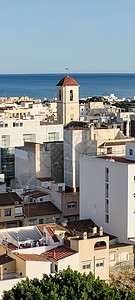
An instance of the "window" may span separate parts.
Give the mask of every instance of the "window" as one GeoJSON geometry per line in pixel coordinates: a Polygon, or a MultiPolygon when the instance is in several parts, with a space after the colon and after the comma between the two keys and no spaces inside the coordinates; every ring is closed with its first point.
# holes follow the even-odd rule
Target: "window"
{"type": "Polygon", "coordinates": [[[39,219],[39,224],[43,224],[43,219],[39,219]]]}
{"type": "Polygon", "coordinates": [[[70,101],[73,101],[73,90],[70,90],[70,101]]]}
{"type": "Polygon", "coordinates": [[[134,182],[135,180],[135,175],[134,177],[134,182]]]}
{"type": "Polygon", "coordinates": [[[111,253],[113,254],[110,254],[110,261],[115,261],[115,254],[111,253]]]}
{"type": "Polygon", "coordinates": [[[109,182],[109,169],[107,168],[105,168],[105,182],[109,182]]]}
{"type": "Polygon", "coordinates": [[[59,90],[59,101],[61,101],[61,90],[59,90]]]}
{"type": "Polygon", "coordinates": [[[36,224],[36,220],[38,219],[30,219],[29,222],[30,227],[31,226],[36,224]]]}
{"type": "Polygon", "coordinates": [[[5,127],[8,127],[8,125],[9,124],[5,123],[5,127]]]}
{"type": "Polygon", "coordinates": [[[133,149],[129,149],[129,155],[133,155],[133,149]]]}
{"type": "Polygon", "coordinates": [[[134,196],[135,198],[135,194],[134,192],[134,196]]]}
{"type": "Polygon", "coordinates": [[[104,260],[98,260],[100,261],[96,262],[96,267],[104,267],[104,260]]]}
{"type": "Polygon", "coordinates": [[[107,150],[107,154],[112,154],[112,147],[108,147],[107,150]]]}
{"type": "Polygon", "coordinates": [[[62,192],[62,186],[58,186],[58,191],[61,192],[62,192]]]}
{"type": "Polygon", "coordinates": [[[23,216],[23,207],[22,207],[18,206],[20,207],[15,207],[15,217],[23,216]]]}
{"type": "Polygon", "coordinates": [[[82,270],[92,269],[91,268],[91,262],[86,262],[82,264],[82,270]]]}
{"type": "Polygon", "coordinates": [[[105,199],[105,213],[107,213],[108,215],[109,211],[109,200],[107,199],[105,199]]]}
{"type": "Polygon", "coordinates": [[[58,140],[59,140],[59,133],[57,132],[52,132],[48,133],[48,140],[51,142],[58,140]]]}
{"type": "Polygon", "coordinates": [[[6,209],[4,210],[5,216],[11,216],[11,209],[6,209]]]}
{"type": "Polygon", "coordinates": [[[20,127],[24,126],[23,125],[23,123],[20,123],[20,127]]]}
{"type": "Polygon", "coordinates": [[[107,182],[105,185],[105,197],[108,198],[109,196],[109,184],[107,182]]]}
{"type": "Polygon", "coordinates": [[[15,127],[15,123],[13,123],[13,127],[15,127]]]}
{"type": "Polygon", "coordinates": [[[40,198],[41,203],[43,200],[43,198],[40,198]]]}
{"type": "Polygon", "coordinates": [[[109,215],[107,214],[105,214],[105,222],[108,223],[109,223],[109,215]]]}
{"type": "Polygon", "coordinates": [[[120,253],[118,256],[118,260],[119,262],[124,261],[130,260],[129,259],[129,253],[127,252],[122,252],[124,253],[120,253]]]}
{"type": "Polygon", "coordinates": [[[75,202],[69,202],[71,203],[67,203],[67,209],[70,210],[78,208],[77,207],[77,203],[75,202]]]}

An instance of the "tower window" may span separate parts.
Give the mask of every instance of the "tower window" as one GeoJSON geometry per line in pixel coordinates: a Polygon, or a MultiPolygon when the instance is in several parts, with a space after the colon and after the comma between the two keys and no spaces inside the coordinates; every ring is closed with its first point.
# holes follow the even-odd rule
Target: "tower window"
{"type": "Polygon", "coordinates": [[[61,101],[61,90],[59,90],[59,101],[61,101]]]}
{"type": "Polygon", "coordinates": [[[73,90],[70,90],[70,101],[73,101],[73,90]]]}

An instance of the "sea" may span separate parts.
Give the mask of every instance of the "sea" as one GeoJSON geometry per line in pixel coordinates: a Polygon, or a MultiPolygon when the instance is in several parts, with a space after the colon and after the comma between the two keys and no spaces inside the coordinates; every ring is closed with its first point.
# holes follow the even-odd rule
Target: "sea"
{"type": "MultiPolygon", "coordinates": [[[[0,96],[12,97],[15,96],[27,96],[33,98],[39,98],[43,101],[44,97],[48,99],[52,99],[57,96],[57,90],[56,85],[62,78],[66,76],[66,74],[0,74],[0,96]]],[[[123,97],[132,98],[135,96],[135,74],[133,73],[88,73],[74,73],[68,75],[74,78],[80,86],[80,98],[95,96],[106,96],[110,94],[113,94],[119,98],[123,97]]]]}

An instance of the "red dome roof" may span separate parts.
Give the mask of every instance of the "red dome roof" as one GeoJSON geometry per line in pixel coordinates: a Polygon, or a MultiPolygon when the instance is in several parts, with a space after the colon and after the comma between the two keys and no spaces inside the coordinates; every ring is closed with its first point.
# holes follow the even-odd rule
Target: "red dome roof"
{"type": "Polygon", "coordinates": [[[72,78],[68,76],[67,76],[63,78],[62,78],[58,84],[55,86],[79,86],[79,84],[72,78]]]}

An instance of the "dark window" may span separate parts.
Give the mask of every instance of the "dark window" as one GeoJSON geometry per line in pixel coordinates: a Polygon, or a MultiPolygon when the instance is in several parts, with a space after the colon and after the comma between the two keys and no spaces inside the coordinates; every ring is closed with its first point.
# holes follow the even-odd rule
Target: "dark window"
{"type": "Polygon", "coordinates": [[[70,101],[73,101],[73,90],[70,90],[70,101]]]}
{"type": "Polygon", "coordinates": [[[61,101],[61,90],[59,90],[59,101],[61,101]]]}
{"type": "Polygon", "coordinates": [[[11,216],[11,209],[5,209],[4,212],[5,212],[5,216],[11,216]]]}
{"type": "Polygon", "coordinates": [[[133,155],[133,149],[129,149],[129,155],[133,155]]]}
{"type": "Polygon", "coordinates": [[[58,270],[58,267],[55,263],[55,272],[59,271],[58,270]]]}

